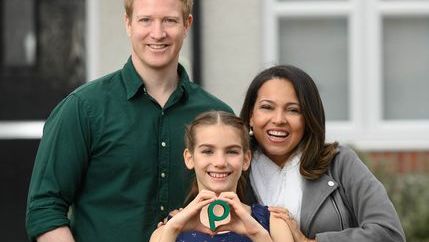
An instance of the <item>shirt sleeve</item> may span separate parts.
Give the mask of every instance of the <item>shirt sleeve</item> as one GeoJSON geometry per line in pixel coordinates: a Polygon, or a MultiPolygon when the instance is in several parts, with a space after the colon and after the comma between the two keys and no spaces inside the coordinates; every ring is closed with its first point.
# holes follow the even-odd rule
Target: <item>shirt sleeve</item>
{"type": "Polygon", "coordinates": [[[69,222],[68,215],[69,207],[75,197],[85,172],[88,160],[90,147],[90,127],[88,119],[89,109],[79,98],[71,94],[58,105],[53,111],[45,124],[43,134],[36,157],[30,184],[27,203],[26,220],[27,233],[31,240],[35,240],[37,236],[41,234],[61,226],[68,226],[69,222]]]}
{"type": "Polygon", "coordinates": [[[395,242],[405,241],[405,236],[396,211],[383,185],[370,171],[354,152],[348,149],[342,149],[336,162],[334,170],[338,175],[345,192],[346,201],[353,213],[358,223],[358,227],[352,228],[348,228],[342,231],[320,233],[316,235],[316,241],[320,242],[337,241],[347,241],[351,242],[358,241],[372,241],[395,242]]]}

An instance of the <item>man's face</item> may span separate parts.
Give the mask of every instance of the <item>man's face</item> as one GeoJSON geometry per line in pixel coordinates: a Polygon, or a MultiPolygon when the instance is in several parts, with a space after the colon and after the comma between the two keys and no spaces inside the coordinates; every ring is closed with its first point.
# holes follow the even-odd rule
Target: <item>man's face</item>
{"type": "Polygon", "coordinates": [[[187,19],[183,19],[183,3],[178,0],[135,0],[133,6],[133,14],[131,18],[126,17],[126,28],[132,44],[132,57],[137,69],[141,68],[162,69],[173,65],[177,65],[180,50],[187,33],[192,22],[192,16],[187,17],[187,19]]]}

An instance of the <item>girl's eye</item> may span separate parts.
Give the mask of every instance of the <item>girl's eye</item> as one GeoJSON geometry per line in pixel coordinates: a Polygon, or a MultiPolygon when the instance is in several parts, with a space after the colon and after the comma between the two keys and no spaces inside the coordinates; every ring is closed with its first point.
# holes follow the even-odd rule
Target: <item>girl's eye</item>
{"type": "Polygon", "coordinates": [[[227,154],[240,154],[240,151],[238,150],[229,150],[228,149],[227,154]]]}
{"type": "Polygon", "coordinates": [[[201,153],[206,154],[211,154],[214,152],[210,149],[203,149],[201,152],[201,153]]]}

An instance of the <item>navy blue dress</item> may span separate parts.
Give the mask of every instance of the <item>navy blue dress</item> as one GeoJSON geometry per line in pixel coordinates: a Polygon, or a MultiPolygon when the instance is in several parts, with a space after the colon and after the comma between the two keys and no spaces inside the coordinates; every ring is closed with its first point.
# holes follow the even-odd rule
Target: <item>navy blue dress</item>
{"type": "MultiPolygon", "coordinates": [[[[207,234],[195,231],[188,232],[183,232],[177,237],[176,242],[252,242],[248,237],[232,232],[218,234],[213,237],[207,234]]],[[[251,206],[251,213],[252,217],[256,220],[269,232],[269,223],[270,213],[267,206],[264,206],[259,204],[255,204],[251,206]]]]}

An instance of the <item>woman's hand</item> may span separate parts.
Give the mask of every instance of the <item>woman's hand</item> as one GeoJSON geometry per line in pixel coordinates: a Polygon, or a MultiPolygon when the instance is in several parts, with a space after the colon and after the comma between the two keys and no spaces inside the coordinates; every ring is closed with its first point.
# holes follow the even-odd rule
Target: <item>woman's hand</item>
{"type": "Polygon", "coordinates": [[[238,197],[236,193],[232,192],[224,192],[219,195],[218,199],[222,200],[226,202],[230,205],[231,209],[231,221],[227,224],[219,226],[216,230],[217,232],[224,231],[230,231],[247,236],[254,241],[272,241],[267,230],[260,225],[251,215],[250,208],[242,204],[238,197]]]}
{"type": "Polygon", "coordinates": [[[313,240],[306,237],[305,236],[300,230],[300,228],[296,221],[286,208],[276,207],[269,207],[269,210],[274,217],[279,218],[285,221],[288,225],[290,229],[295,242],[316,242],[316,240],[313,240]]]}

